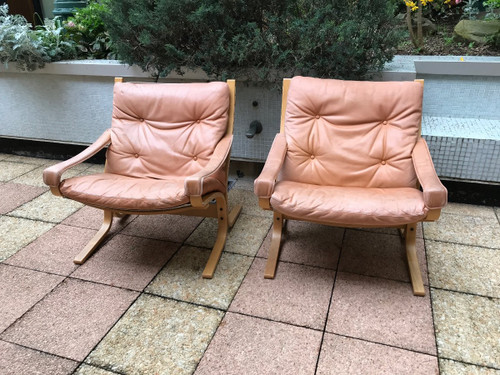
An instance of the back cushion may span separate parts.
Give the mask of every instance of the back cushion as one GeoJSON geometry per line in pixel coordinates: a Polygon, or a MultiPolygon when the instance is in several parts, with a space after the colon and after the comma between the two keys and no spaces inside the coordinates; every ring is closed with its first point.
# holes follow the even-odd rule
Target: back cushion
{"type": "Polygon", "coordinates": [[[419,135],[423,90],[422,84],[415,82],[364,82],[296,77],[291,80],[288,96],[285,119],[285,132],[288,148],[281,179],[323,185],[361,187],[415,187],[416,177],[412,163],[411,154],[419,135]]]}
{"type": "Polygon", "coordinates": [[[213,82],[211,83],[165,84],[151,83],[116,83],[114,87],[111,144],[107,153],[106,172],[135,177],[145,177],[149,178],[182,177],[196,173],[206,165],[219,141],[226,133],[229,103],[229,89],[225,82],[213,82]]]}

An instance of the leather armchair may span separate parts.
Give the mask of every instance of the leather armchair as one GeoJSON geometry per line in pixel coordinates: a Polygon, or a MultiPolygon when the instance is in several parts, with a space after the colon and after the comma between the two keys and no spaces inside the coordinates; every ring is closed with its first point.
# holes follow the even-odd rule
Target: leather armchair
{"type": "Polygon", "coordinates": [[[276,137],[261,175],[255,180],[254,189],[262,208],[274,211],[274,222],[271,246],[265,273],[265,278],[274,278],[278,262],[283,220],[302,220],[343,227],[397,227],[404,233],[414,294],[424,296],[425,292],[416,256],[415,240],[417,222],[438,220],[441,208],[447,203],[447,191],[438,178],[426,143],[420,136],[422,109],[423,86],[421,82],[363,82],[296,77],[284,80],[281,131],[276,137]]]}
{"type": "Polygon", "coordinates": [[[114,88],[113,111],[111,126],[97,141],[75,157],[46,169],[42,177],[53,193],[104,210],[104,222],[97,234],[73,261],[81,265],[96,249],[110,229],[114,217],[132,214],[161,214],[192,215],[218,218],[218,233],[215,245],[203,274],[206,279],[212,277],[225,244],[228,228],[232,227],[242,207],[237,205],[231,213],[227,213],[227,180],[234,119],[235,81],[222,82],[177,84],[126,83],[117,77],[114,88]],[[107,146],[106,163],[103,173],[60,180],[64,171],[89,158],[107,146]]]}

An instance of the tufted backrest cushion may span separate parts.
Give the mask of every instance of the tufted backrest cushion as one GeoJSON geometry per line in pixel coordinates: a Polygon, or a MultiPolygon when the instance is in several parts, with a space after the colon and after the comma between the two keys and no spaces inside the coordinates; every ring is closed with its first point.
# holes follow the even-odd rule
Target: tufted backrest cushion
{"type": "Polygon", "coordinates": [[[145,177],[150,178],[181,177],[191,175],[202,169],[208,162],[218,142],[226,133],[229,103],[229,89],[226,83],[219,82],[209,83],[167,84],[149,83],[115,83],[114,90],[111,141],[107,154],[106,172],[135,177],[145,177]]]}
{"type": "Polygon", "coordinates": [[[363,187],[415,187],[416,177],[411,158],[411,154],[418,138],[421,118],[423,87],[419,82],[364,82],[296,77],[291,80],[288,95],[285,118],[285,133],[288,149],[282,172],[281,179],[320,185],[363,187]]]}

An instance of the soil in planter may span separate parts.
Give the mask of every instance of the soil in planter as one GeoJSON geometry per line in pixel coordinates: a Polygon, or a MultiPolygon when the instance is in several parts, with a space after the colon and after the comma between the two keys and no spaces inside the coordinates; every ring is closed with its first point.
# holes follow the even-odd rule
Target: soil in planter
{"type": "Polygon", "coordinates": [[[472,42],[466,42],[458,40],[453,34],[453,28],[459,20],[451,19],[434,22],[437,27],[437,33],[424,36],[424,46],[420,49],[416,49],[411,42],[408,36],[408,32],[405,27],[401,27],[401,32],[407,35],[406,39],[399,45],[396,54],[407,55],[431,55],[444,56],[448,55],[469,56],[500,56],[500,47],[496,48],[490,45],[482,45],[472,42]]]}

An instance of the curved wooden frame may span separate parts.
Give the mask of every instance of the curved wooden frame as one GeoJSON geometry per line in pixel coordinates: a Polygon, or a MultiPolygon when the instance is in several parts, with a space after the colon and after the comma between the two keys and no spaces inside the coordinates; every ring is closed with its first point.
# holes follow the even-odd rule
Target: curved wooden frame
{"type": "MultiPolygon", "coordinates": [[[[317,223],[319,224],[337,226],[330,223],[294,217],[289,217],[273,209],[270,203],[270,198],[259,198],[259,206],[266,210],[272,210],[274,214],[271,243],[268,258],[265,269],[264,276],[267,279],[273,279],[275,276],[279,258],[284,221],[289,220],[297,220],[317,223]]],[[[402,226],[392,226],[395,228],[399,228],[404,239],[408,264],[408,267],[414,296],[425,296],[425,291],[420,268],[418,262],[416,250],[416,227],[418,223],[412,223],[402,226]]],[[[283,88],[280,133],[285,133],[285,117],[288,91],[290,86],[291,79],[283,79],[283,88]]],[[[439,218],[441,210],[439,209],[429,210],[427,216],[421,221],[434,221],[439,218]]],[[[365,227],[382,228],[391,226],[365,226],[365,227]]],[[[359,226],[351,226],[339,224],[340,227],[361,227],[359,226]]],[[[423,84],[424,80],[414,80],[423,84]]],[[[419,129],[419,137],[421,130],[421,123],[419,129]]]]}
{"type": "MultiPolygon", "coordinates": [[[[74,260],[74,264],[82,264],[95,252],[106,236],[112,225],[114,217],[122,217],[130,215],[154,215],[163,214],[193,216],[218,218],[218,228],[216,240],[202,275],[203,278],[212,278],[225,245],[228,231],[233,226],[241,211],[242,205],[235,206],[228,214],[228,197],[227,192],[214,192],[201,196],[190,196],[190,202],[177,208],[160,211],[143,211],[121,210],[104,209],[100,207],[94,208],[102,209],[104,213],[103,224],[99,230],[74,260]]],[[[228,122],[226,131],[226,135],[233,134],[234,120],[235,96],[235,80],[227,80],[230,93],[230,100],[228,114],[228,122]]],[[[229,152],[224,163],[226,174],[225,185],[227,189],[229,166],[230,152],[229,152]]],[[[54,195],[62,196],[58,187],[51,187],[51,190],[54,195]]],[[[114,82],[123,82],[123,78],[117,77],[114,82]]]]}

